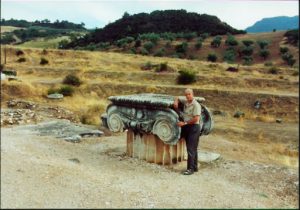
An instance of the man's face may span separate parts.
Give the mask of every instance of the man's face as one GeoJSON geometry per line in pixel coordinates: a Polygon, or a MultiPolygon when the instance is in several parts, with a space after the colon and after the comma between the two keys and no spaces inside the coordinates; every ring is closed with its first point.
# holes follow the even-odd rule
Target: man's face
{"type": "Polygon", "coordinates": [[[187,101],[192,101],[193,99],[193,94],[190,92],[189,92],[185,93],[185,94],[187,101]]]}

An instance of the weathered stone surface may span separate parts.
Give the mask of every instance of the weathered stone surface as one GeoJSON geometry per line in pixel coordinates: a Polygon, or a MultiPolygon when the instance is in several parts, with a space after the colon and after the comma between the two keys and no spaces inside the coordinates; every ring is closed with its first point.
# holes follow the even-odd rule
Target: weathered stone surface
{"type": "Polygon", "coordinates": [[[79,143],[81,140],[81,136],[79,135],[76,135],[72,136],[64,138],[64,140],[70,142],[75,143],[79,143]]]}
{"type": "Polygon", "coordinates": [[[198,162],[202,162],[209,163],[213,161],[218,160],[221,156],[220,154],[211,152],[203,151],[198,151],[198,162]]]}
{"type": "Polygon", "coordinates": [[[278,118],[277,120],[276,118],[276,123],[282,123],[282,119],[278,118]]]}
{"type": "Polygon", "coordinates": [[[1,80],[5,80],[6,79],[6,75],[2,73],[1,74],[1,80]]]}
{"type": "Polygon", "coordinates": [[[53,94],[51,94],[47,95],[47,98],[52,99],[62,99],[64,97],[63,94],[55,93],[53,94]]]}
{"type": "MultiPolygon", "coordinates": [[[[108,127],[112,132],[121,132],[127,129],[131,129],[136,132],[143,132],[157,135],[165,144],[175,145],[179,139],[181,130],[182,129],[175,124],[181,119],[182,105],[177,111],[173,107],[175,98],[174,96],[159,94],[134,94],[136,95],[113,96],[108,98],[113,102],[108,106],[106,116],[101,114],[101,118],[103,125],[108,127]]],[[[203,136],[209,134],[213,126],[212,116],[209,111],[204,105],[200,103],[202,107],[201,120],[203,123],[202,132],[203,136]]],[[[203,102],[205,99],[201,97],[194,97],[199,102],[203,102]]]]}

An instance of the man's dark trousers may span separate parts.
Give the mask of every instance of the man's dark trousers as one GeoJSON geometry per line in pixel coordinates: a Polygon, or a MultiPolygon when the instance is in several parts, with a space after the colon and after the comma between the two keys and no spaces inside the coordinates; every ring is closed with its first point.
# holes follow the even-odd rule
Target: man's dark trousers
{"type": "Polygon", "coordinates": [[[185,139],[186,143],[187,150],[188,156],[187,165],[187,169],[194,171],[198,169],[198,158],[197,149],[199,141],[200,133],[200,125],[198,124],[190,124],[183,126],[181,132],[181,137],[185,139]]]}

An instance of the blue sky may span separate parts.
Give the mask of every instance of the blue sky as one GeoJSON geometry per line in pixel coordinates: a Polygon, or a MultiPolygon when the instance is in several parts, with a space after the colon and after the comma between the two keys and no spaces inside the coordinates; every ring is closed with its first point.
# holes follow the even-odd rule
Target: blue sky
{"type": "Polygon", "coordinates": [[[29,21],[47,19],[51,21],[60,20],[66,20],[77,23],[85,23],[87,28],[100,28],[111,22],[121,18],[126,10],[129,14],[134,14],[142,12],[150,12],[155,10],[176,9],[185,9],[190,12],[196,12],[200,14],[204,14],[214,15],[230,25],[238,29],[244,29],[265,17],[284,16],[293,16],[298,15],[299,4],[297,0],[274,1],[270,0],[261,1],[259,0],[244,1],[238,0],[189,0],[185,1],[181,0],[98,0],[50,0],[1,0],[1,18],[10,19],[10,18],[19,19],[24,19],[29,21]]]}

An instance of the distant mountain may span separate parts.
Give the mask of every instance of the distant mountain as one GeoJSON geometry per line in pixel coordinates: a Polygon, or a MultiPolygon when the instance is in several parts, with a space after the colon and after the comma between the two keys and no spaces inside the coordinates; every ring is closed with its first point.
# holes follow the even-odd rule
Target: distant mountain
{"type": "Polygon", "coordinates": [[[277,16],[279,17],[265,18],[261,19],[263,20],[258,21],[252,26],[249,27],[245,29],[247,32],[254,33],[265,32],[269,32],[273,31],[273,29],[279,30],[283,30],[298,29],[299,27],[299,16],[290,17],[284,16],[277,16]]]}
{"type": "Polygon", "coordinates": [[[196,32],[197,34],[208,33],[211,35],[221,35],[229,33],[236,34],[246,33],[245,31],[236,29],[223,22],[215,16],[204,14],[199,14],[191,12],[187,12],[186,10],[159,10],[149,13],[142,13],[131,15],[124,13],[123,17],[107,25],[103,28],[97,29],[76,43],[70,43],[71,47],[88,45],[90,43],[109,42],[113,42],[122,38],[130,36],[136,38],[139,34],[150,33],[162,33],[166,32],[179,33],[196,32]]]}

